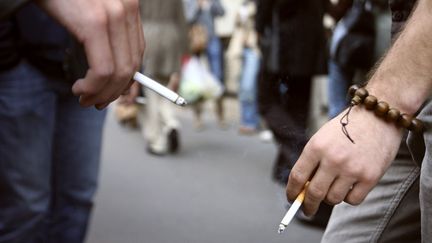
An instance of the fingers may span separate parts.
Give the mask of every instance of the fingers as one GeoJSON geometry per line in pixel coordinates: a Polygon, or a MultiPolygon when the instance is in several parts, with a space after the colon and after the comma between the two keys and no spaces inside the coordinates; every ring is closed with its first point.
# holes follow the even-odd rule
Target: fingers
{"type": "Polygon", "coordinates": [[[293,201],[301,191],[306,183],[312,175],[318,165],[319,161],[318,153],[315,153],[314,149],[311,145],[312,139],[305,147],[303,151],[295,165],[291,171],[287,185],[287,196],[290,201],[293,201]]]}
{"type": "Polygon", "coordinates": [[[353,187],[355,185],[356,181],[354,178],[350,177],[344,177],[343,176],[336,178],[336,179],[331,186],[329,190],[325,199],[325,202],[330,205],[335,205],[341,203],[345,199],[347,195],[353,187]]]}
{"type": "Polygon", "coordinates": [[[135,0],[123,0],[123,4],[126,10],[131,13],[126,19],[127,29],[129,37],[129,42],[132,60],[133,69],[138,72],[141,61],[141,57],[139,54],[141,42],[140,37],[142,29],[141,26],[141,21],[139,17],[140,12],[139,11],[139,2],[135,0]]]}
{"type": "Polygon", "coordinates": [[[367,195],[373,187],[374,184],[373,184],[366,182],[360,182],[353,186],[352,190],[350,190],[344,201],[352,205],[359,205],[365,199],[367,195]]]}
{"type": "Polygon", "coordinates": [[[144,40],[139,11],[139,4],[138,0],[112,0],[108,1],[102,1],[105,12],[99,13],[101,19],[96,21],[90,21],[83,34],[83,40],[89,64],[89,69],[84,79],[79,80],[73,85],[73,93],[80,96],[80,103],[84,106],[88,106],[95,105],[98,109],[102,109],[128,89],[133,82],[131,80],[134,74],[139,68],[141,62],[144,49],[144,40]]]}
{"type": "Polygon", "coordinates": [[[109,80],[114,72],[114,63],[110,60],[113,60],[113,54],[111,48],[107,26],[107,17],[103,14],[99,13],[95,13],[94,21],[89,22],[88,28],[93,29],[93,35],[86,38],[83,41],[89,64],[89,69],[86,74],[85,78],[79,80],[73,85],[72,90],[75,95],[81,96],[80,103],[84,106],[89,106],[94,104],[85,101],[93,96],[97,96],[109,80]]]}
{"type": "Polygon", "coordinates": [[[304,213],[309,216],[315,214],[318,209],[320,204],[325,198],[329,189],[333,182],[335,178],[335,173],[327,167],[320,166],[317,170],[315,174],[310,182],[306,192],[305,197],[303,208],[304,213]]]}
{"type": "MultiPolygon", "coordinates": [[[[132,60],[133,60],[130,42],[130,37],[127,28],[127,20],[125,8],[121,2],[117,2],[117,4],[110,4],[109,8],[111,8],[113,13],[110,18],[109,32],[111,48],[113,51],[115,71],[111,78],[109,83],[105,86],[99,98],[106,102],[111,102],[116,99],[126,90],[135,70],[132,60]]],[[[97,104],[98,100],[94,99],[93,102],[97,104]]]]}

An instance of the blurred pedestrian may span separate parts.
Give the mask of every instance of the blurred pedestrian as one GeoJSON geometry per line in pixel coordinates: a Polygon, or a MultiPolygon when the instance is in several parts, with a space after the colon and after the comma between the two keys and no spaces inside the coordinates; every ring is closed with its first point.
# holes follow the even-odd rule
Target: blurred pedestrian
{"type": "Polygon", "coordinates": [[[337,22],[330,45],[330,55],[328,67],[329,71],[328,75],[329,83],[328,81],[329,119],[334,117],[347,107],[348,103],[346,95],[349,86],[354,82],[355,74],[367,73],[374,63],[376,36],[374,9],[379,10],[372,0],[355,0],[353,5],[353,0],[345,0],[338,4],[342,14],[335,18],[337,22]]]}
{"type": "Polygon", "coordinates": [[[37,5],[31,1],[12,0],[0,2],[0,171],[0,242],[32,243],[37,242],[76,243],[84,241],[97,183],[102,134],[105,112],[90,108],[80,107],[79,103],[86,106],[96,105],[100,109],[106,106],[128,88],[131,78],[138,67],[144,48],[143,39],[138,11],[138,2],[130,1],[128,7],[124,6],[127,2],[116,0],[73,1],[38,1],[37,5]],[[113,7],[124,9],[119,12],[113,7]],[[79,44],[84,45],[85,53],[79,44]],[[89,66],[85,65],[86,56],[89,66]],[[72,35],[80,42],[76,42],[72,35]]]}
{"type": "MultiPolygon", "coordinates": [[[[257,34],[255,28],[256,3],[252,0],[245,0],[239,9],[236,18],[236,26],[229,44],[228,51],[227,49],[228,63],[227,68],[240,68],[239,85],[238,96],[239,94],[240,107],[241,111],[239,133],[242,134],[252,134],[256,133],[259,127],[260,120],[257,107],[257,81],[261,58],[257,40],[257,34]],[[236,62],[240,62],[240,65],[236,65],[236,62]]],[[[232,69],[229,73],[234,73],[232,69]]]]}
{"type": "Polygon", "coordinates": [[[256,24],[260,42],[261,50],[263,54],[263,60],[258,89],[259,106],[260,112],[270,128],[274,133],[275,137],[280,145],[279,153],[273,176],[278,182],[285,184],[289,173],[287,169],[293,165],[307,140],[307,122],[309,110],[311,83],[312,76],[322,72],[325,68],[325,60],[318,57],[324,57],[325,50],[324,31],[322,20],[324,11],[324,1],[309,0],[304,2],[297,1],[293,4],[287,0],[280,0],[268,1],[260,0],[256,3],[258,7],[256,24]]]}
{"type": "MultiPolygon", "coordinates": [[[[192,26],[197,25],[204,27],[207,41],[205,52],[212,74],[223,84],[223,65],[222,61],[223,53],[221,42],[215,31],[215,19],[225,14],[224,8],[219,0],[183,0],[185,5],[186,16],[189,24],[192,26]]],[[[218,120],[218,122],[221,127],[225,127],[226,125],[224,117],[223,100],[223,95],[216,102],[216,113],[218,120]]],[[[199,130],[203,126],[201,118],[203,106],[202,102],[198,102],[194,106],[195,115],[197,115],[196,126],[199,130]]],[[[193,53],[196,55],[200,55],[202,53],[193,53]]]]}
{"type": "MultiPolygon", "coordinates": [[[[146,53],[143,60],[143,72],[147,75],[158,81],[162,84],[174,87],[178,85],[181,68],[181,60],[183,55],[187,53],[187,25],[184,13],[182,0],[141,0],[141,17],[143,22],[145,22],[144,31],[146,39],[146,53]]],[[[175,105],[169,101],[150,90],[144,89],[145,94],[147,101],[145,109],[145,118],[143,122],[143,132],[147,142],[147,151],[152,154],[157,155],[164,155],[168,153],[173,153],[178,151],[180,145],[179,134],[180,124],[175,114],[175,105]]]]}
{"type": "MultiPolygon", "coordinates": [[[[310,102],[312,76],[325,72],[325,39],[323,23],[323,15],[327,1],[315,0],[300,1],[278,0],[258,0],[257,5],[257,29],[260,40],[261,50],[263,54],[263,61],[258,90],[259,110],[272,131],[279,146],[278,153],[273,170],[273,179],[281,184],[286,184],[290,171],[301,152],[308,139],[307,124],[310,102]]],[[[323,210],[323,215],[316,218],[316,223],[325,225],[329,216],[331,209],[323,210]]]]}

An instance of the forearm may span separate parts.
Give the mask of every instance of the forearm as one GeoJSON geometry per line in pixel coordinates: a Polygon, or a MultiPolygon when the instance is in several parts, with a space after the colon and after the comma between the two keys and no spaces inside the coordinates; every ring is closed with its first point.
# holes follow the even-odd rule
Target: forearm
{"type": "Polygon", "coordinates": [[[399,109],[403,112],[410,114],[415,114],[429,96],[432,89],[432,41],[432,33],[431,29],[432,25],[432,2],[428,0],[420,0],[419,4],[402,32],[370,80],[367,86],[370,93],[376,96],[381,100],[386,101],[392,106],[399,109]]]}
{"type": "Polygon", "coordinates": [[[17,9],[24,4],[30,0],[0,0],[0,19],[4,19],[17,9]]]}

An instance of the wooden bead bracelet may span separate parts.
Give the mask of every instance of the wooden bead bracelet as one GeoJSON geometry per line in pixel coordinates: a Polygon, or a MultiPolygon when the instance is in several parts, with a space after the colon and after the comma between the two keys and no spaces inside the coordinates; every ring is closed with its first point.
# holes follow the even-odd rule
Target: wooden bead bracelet
{"type": "Polygon", "coordinates": [[[349,88],[348,92],[351,98],[350,105],[348,110],[345,115],[341,118],[340,122],[342,125],[342,131],[353,144],[354,142],[350,136],[346,128],[349,122],[348,117],[351,110],[353,106],[364,104],[364,105],[367,110],[374,111],[375,115],[386,120],[388,122],[392,122],[399,126],[407,129],[413,132],[419,133],[423,131],[423,123],[422,121],[407,114],[401,113],[398,109],[390,107],[389,104],[383,101],[379,101],[375,96],[369,94],[365,88],[361,88],[357,85],[353,85],[349,88]]]}

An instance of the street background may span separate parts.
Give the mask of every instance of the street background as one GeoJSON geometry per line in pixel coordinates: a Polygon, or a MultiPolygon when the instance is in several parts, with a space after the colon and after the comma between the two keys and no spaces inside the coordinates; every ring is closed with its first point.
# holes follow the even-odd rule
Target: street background
{"type": "Polygon", "coordinates": [[[229,125],[228,129],[222,130],[217,126],[212,111],[206,112],[205,121],[205,130],[200,132],[194,131],[192,123],[192,112],[187,109],[179,110],[182,126],[181,134],[182,146],[180,152],[174,156],[156,157],[146,154],[144,141],[139,131],[121,127],[110,111],[106,122],[99,188],[87,242],[92,243],[258,243],[288,242],[307,243],[319,242],[324,230],[294,221],[281,236],[277,234],[277,227],[284,214],[286,202],[284,188],[271,181],[271,169],[276,152],[276,146],[272,143],[264,143],[256,136],[239,136],[237,131],[238,109],[236,99],[227,99],[225,105],[230,107],[228,114],[229,125]]]}

